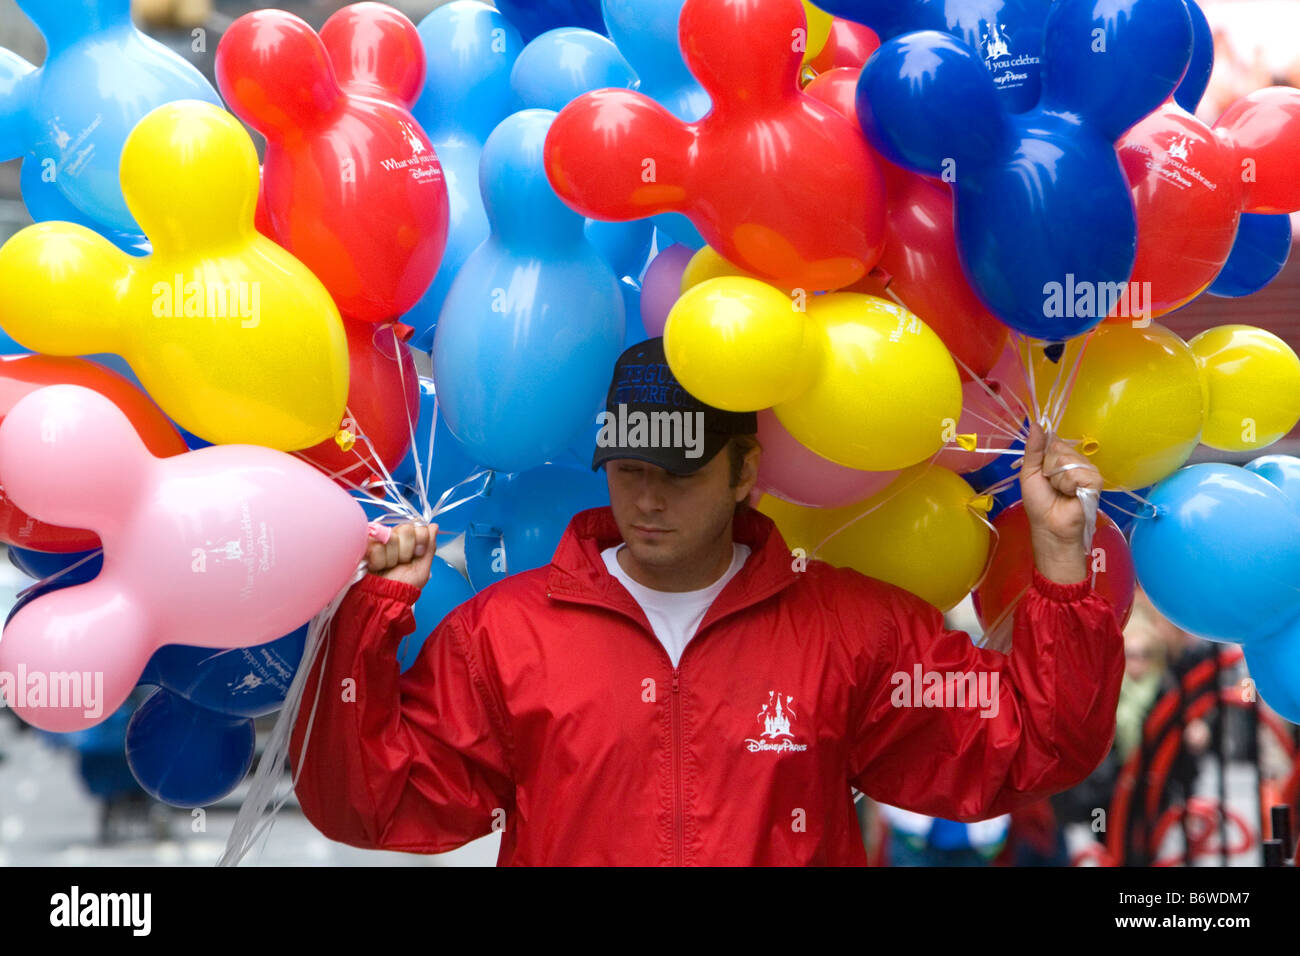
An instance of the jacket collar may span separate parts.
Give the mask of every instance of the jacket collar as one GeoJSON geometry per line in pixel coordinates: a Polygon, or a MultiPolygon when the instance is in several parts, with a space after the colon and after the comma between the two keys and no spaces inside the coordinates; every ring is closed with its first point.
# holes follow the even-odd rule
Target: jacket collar
{"type": "MultiPolygon", "coordinates": [[[[580,512],[572,518],[553,557],[547,579],[548,594],[553,597],[598,605],[621,611],[649,626],[644,614],[629,593],[609,572],[600,552],[623,541],[609,505],[580,512]]],[[[698,630],[702,631],[715,620],[756,603],[781,590],[796,579],[791,553],[773,521],[753,508],[747,508],[733,520],[733,540],[749,546],[752,552],[742,568],[723,590],[708,611],[698,630]]]]}

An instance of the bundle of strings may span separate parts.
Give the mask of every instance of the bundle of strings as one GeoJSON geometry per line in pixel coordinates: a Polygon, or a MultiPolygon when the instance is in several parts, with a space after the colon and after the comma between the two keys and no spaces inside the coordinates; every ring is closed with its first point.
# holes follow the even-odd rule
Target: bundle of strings
{"type": "Polygon", "coordinates": [[[261,839],[268,836],[276,815],[287,801],[301,770],[301,758],[306,752],[321,688],[318,676],[298,766],[294,768],[291,787],[277,797],[276,791],[282,781],[289,758],[289,743],[305,695],[306,685],[327,640],[331,624],[347,592],[365,574],[365,564],[361,563],[353,577],[310,622],[301,661],[257,767],[247,795],[242,803],[218,866],[236,866],[261,839]]]}

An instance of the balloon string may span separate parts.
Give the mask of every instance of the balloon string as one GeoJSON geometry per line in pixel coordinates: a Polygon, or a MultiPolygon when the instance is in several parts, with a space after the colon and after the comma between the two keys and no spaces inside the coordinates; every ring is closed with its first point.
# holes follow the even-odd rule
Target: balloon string
{"type": "MultiPolygon", "coordinates": [[[[418,448],[415,435],[415,429],[418,418],[419,403],[418,398],[419,384],[417,380],[417,410],[416,421],[412,420],[410,404],[406,401],[407,385],[406,385],[402,350],[408,347],[398,339],[394,330],[393,338],[397,351],[397,362],[404,412],[408,429],[409,446],[416,468],[416,488],[421,514],[427,518],[429,514],[429,503],[423,471],[418,460],[418,448]]],[[[393,329],[391,323],[388,328],[393,329]]],[[[430,449],[430,460],[432,453],[430,449]]]]}
{"type": "Polygon", "coordinates": [[[828,542],[856,523],[880,508],[906,488],[913,484],[932,467],[943,449],[941,449],[925,462],[923,467],[919,468],[907,481],[901,481],[897,479],[888,486],[885,495],[873,506],[852,518],[837,529],[824,537],[820,543],[813,549],[810,557],[816,557],[828,542]]]}
{"type": "Polygon", "coordinates": [[[1041,422],[1042,416],[1038,401],[1033,359],[1031,340],[1021,336],[1015,330],[1011,330],[1010,334],[1031,402],[1034,420],[1041,422]],[[1022,353],[1022,341],[1024,350],[1022,353]]]}
{"type": "Polygon", "coordinates": [[[1008,417],[1002,424],[1010,427],[1014,432],[1017,439],[1025,437],[1023,433],[1025,414],[1023,404],[1012,389],[1012,397],[1021,408],[1021,414],[1011,408],[999,391],[992,388],[987,381],[978,375],[954,353],[951,353],[954,361],[968,376],[970,380],[976,382],[990,398],[1007,413],[1008,417]]]}
{"type": "Polygon", "coordinates": [[[365,574],[366,564],[361,562],[349,581],[310,622],[301,660],[255,772],[248,792],[240,807],[223,853],[216,865],[220,867],[237,866],[254,845],[268,837],[276,816],[294,790],[300,776],[319,700],[325,669],[321,668],[297,766],[294,771],[289,790],[277,798],[275,794],[288,763],[290,739],[301,707],[307,680],[328,638],[329,627],[347,593],[365,574]]]}
{"type": "MultiPolygon", "coordinates": [[[[978,579],[971,587],[971,591],[978,590],[984,582],[992,566],[993,557],[1000,540],[1000,533],[993,523],[988,519],[987,515],[976,508],[971,507],[967,509],[980,521],[988,527],[992,535],[992,539],[984,566],[978,579]]],[[[987,494],[986,491],[980,494],[987,494]]]]}
{"type": "Polygon", "coordinates": [[[1051,421],[1059,426],[1069,400],[1073,393],[1084,355],[1095,334],[1095,329],[1084,336],[1081,344],[1073,360],[1071,369],[1065,388],[1060,395],[1056,403],[1052,406],[1051,421]]]}

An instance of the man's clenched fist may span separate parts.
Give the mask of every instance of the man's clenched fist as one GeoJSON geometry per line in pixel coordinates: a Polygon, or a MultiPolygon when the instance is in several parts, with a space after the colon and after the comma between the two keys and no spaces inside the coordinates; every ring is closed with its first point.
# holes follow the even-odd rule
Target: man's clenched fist
{"type": "Polygon", "coordinates": [[[427,583],[431,572],[431,565],[435,550],[435,539],[437,524],[429,525],[406,523],[392,528],[389,540],[385,544],[372,540],[368,545],[366,557],[368,571],[386,579],[400,581],[421,588],[427,583]]]}

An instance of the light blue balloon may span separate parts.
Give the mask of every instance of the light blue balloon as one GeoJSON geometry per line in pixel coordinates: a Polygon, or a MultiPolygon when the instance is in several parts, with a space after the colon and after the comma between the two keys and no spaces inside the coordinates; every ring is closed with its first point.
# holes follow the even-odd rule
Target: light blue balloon
{"type": "Polygon", "coordinates": [[[123,251],[136,256],[144,256],[152,253],[152,245],[145,236],[134,233],[115,230],[93,220],[72,204],[55,183],[44,178],[41,165],[24,161],[20,171],[20,190],[29,214],[37,222],[58,221],[75,223],[95,231],[106,238],[123,251]]]}
{"type": "Polygon", "coordinates": [[[1244,649],[1247,666],[1261,698],[1274,710],[1291,723],[1300,724],[1300,619],[1277,634],[1251,642],[1244,649]]]}
{"type": "Polygon", "coordinates": [[[473,250],[488,236],[489,228],[478,185],[478,171],[481,148],[497,124],[519,107],[510,83],[511,71],[524,45],[517,31],[497,10],[477,0],[453,0],[424,17],[418,28],[427,59],[424,89],[412,112],[428,135],[443,169],[449,196],[448,240],[436,278],[419,302],[401,320],[416,330],[410,344],[427,352],[431,347],[437,319],[456,273],[473,250]]]}
{"type": "MultiPolygon", "coordinates": [[[[198,69],[168,48],[135,28],[130,19],[130,0],[18,0],[45,38],[48,52],[42,68],[32,68],[10,52],[0,64],[0,144],[0,161],[25,155],[25,164],[54,177],[55,186],[81,214],[111,232],[141,235],[141,230],[128,210],[119,183],[120,155],[127,136],[140,120],[159,105],[190,98],[222,107],[222,100],[198,69]]],[[[48,209],[48,203],[33,197],[37,209],[48,209]]]]}
{"type": "Polygon", "coordinates": [[[612,41],[607,37],[589,30],[573,27],[560,27],[546,32],[529,42],[514,64],[511,76],[511,85],[523,108],[538,108],[558,111],[584,93],[603,88],[637,89],[637,75],[612,41]]]}
{"type": "MultiPolygon", "coordinates": [[[[712,105],[709,95],[691,74],[682,56],[678,33],[678,23],[685,0],[602,0],[602,11],[610,36],[639,78],[638,90],[658,103],[685,122],[695,122],[710,112],[712,105]]],[[[653,217],[656,226],[676,241],[698,251],[707,243],[687,217],[679,213],[668,213],[653,217]]]]}
{"type": "Polygon", "coordinates": [[[1259,475],[1281,490],[1300,513],[1300,458],[1286,455],[1266,455],[1255,459],[1244,466],[1246,470],[1259,475]]]}
{"type": "Polygon", "coordinates": [[[413,608],[416,624],[415,630],[401,641],[397,654],[401,670],[405,672],[414,664],[427,639],[447,615],[461,604],[473,597],[475,592],[465,576],[445,561],[435,556],[431,565],[431,575],[413,608]]]}
{"type": "Polygon", "coordinates": [[[490,495],[484,497],[476,507],[465,538],[466,563],[471,584],[478,591],[510,575],[549,564],[568,524],[577,511],[609,505],[608,487],[603,475],[591,471],[589,467],[577,468],[559,464],[547,464],[496,483],[490,495]]]}
{"type": "Polygon", "coordinates": [[[640,285],[625,276],[620,281],[620,287],[624,300],[626,320],[626,327],[624,341],[624,349],[630,347],[646,340],[650,337],[643,324],[640,305],[641,295],[640,285]]]}
{"type": "Polygon", "coordinates": [[[1138,579],[1156,608],[1181,629],[1214,641],[1243,643],[1273,634],[1300,616],[1300,509],[1282,490],[1255,472],[1227,464],[1210,463],[1184,468],[1156,485],[1147,496],[1156,509],[1155,517],[1135,523],[1130,544],[1138,579]]]}
{"type": "Polygon", "coordinates": [[[498,471],[515,472],[540,465],[564,448],[576,432],[590,422],[602,406],[615,362],[622,349],[625,331],[624,305],[617,278],[583,234],[584,220],[561,202],[548,183],[543,163],[543,146],[555,112],[527,109],[509,117],[490,136],[481,158],[480,181],[492,234],[463,264],[444,303],[434,340],[433,361],[441,408],[449,427],[474,459],[498,471]]]}

